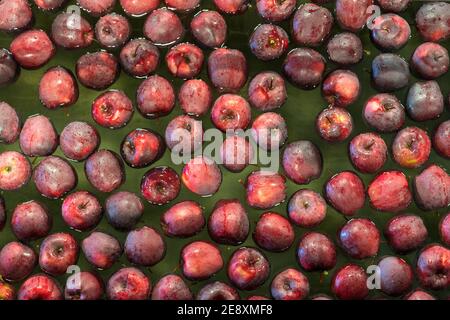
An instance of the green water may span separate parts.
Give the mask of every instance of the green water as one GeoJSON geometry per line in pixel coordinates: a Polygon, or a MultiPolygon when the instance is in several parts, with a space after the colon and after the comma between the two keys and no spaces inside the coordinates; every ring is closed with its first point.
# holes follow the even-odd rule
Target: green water
{"type": "MultiPolygon", "coordinates": [[[[131,122],[124,128],[114,131],[102,128],[94,123],[90,116],[90,104],[100,93],[80,86],[80,97],[77,103],[69,108],[50,111],[39,103],[37,87],[39,80],[46,69],[60,64],[74,71],[77,58],[85,52],[101,49],[96,43],[86,50],[67,51],[59,48],[56,55],[44,68],[31,71],[23,70],[17,82],[5,88],[0,88],[0,98],[15,107],[22,120],[31,115],[40,113],[50,117],[59,133],[71,121],[82,120],[94,124],[101,136],[101,148],[110,149],[118,153],[121,141],[126,134],[137,127],[150,128],[162,134],[169,120],[182,113],[178,105],[168,117],[152,120],[145,119],[136,111],[131,122]]],[[[303,138],[310,140],[320,147],[324,160],[323,176],[306,186],[300,186],[288,181],[288,197],[301,188],[310,188],[321,193],[324,184],[333,174],[345,170],[353,170],[347,154],[348,141],[331,145],[321,140],[314,127],[315,118],[326,105],[319,88],[309,91],[300,90],[288,84],[288,101],[279,111],[287,121],[289,132],[289,143],[303,138]]],[[[244,15],[226,17],[229,31],[226,46],[244,51],[248,60],[251,77],[264,70],[281,71],[282,59],[272,62],[263,62],[253,58],[248,46],[248,38],[255,27],[263,22],[252,6],[244,15]]],[[[363,89],[359,98],[349,109],[354,119],[355,125],[352,137],[362,132],[370,131],[361,116],[363,105],[368,98],[377,92],[370,84],[370,63],[379,51],[371,43],[366,29],[360,35],[364,45],[364,60],[350,69],[358,74],[363,89]]],[[[251,171],[256,170],[254,166],[239,174],[233,174],[222,168],[223,182],[218,193],[209,198],[200,198],[183,187],[176,202],[188,199],[198,201],[205,209],[205,214],[209,215],[215,203],[221,199],[238,198],[245,206],[245,190],[242,182],[251,171]]],[[[80,241],[89,234],[69,230],[62,220],[60,212],[61,200],[50,200],[42,197],[36,190],[32,182],[17,192],[1,192],[6,200],[9,216],[14,207],[19,203],[33,199],[41,201],[49,208],[54,220],[52,232],[70,232],[80,241]]],[[[183,246],[194,240],[209,239],[206,229],[191,239],[172,239],[165,237],[167,252],[165,258],[157,266],[142,269],[155,283],[162,276],[169,273],[181,274],[179,266],[179,254],[183,246]]],[[[329,274],[307,273],[311,286],[311,295],[330,292],[331,277],[335,270],[347,262],[354,262],[364,267],[374,263],[381,257],[394,254],[383,237],[378,258],[357,261],[348,257],[338,248],[338,264],[329,274]]],[[[265,253],[271,262],[271,274],[269,280],[256,291],[240,293],[243,298],[256,294],[270,296],[270,280],[279,272],[289,267],[298,268],[295,252],[298,240],[307,230],[295,227],[296,241],[290,250],[282,253],[265,253]]],[[[423,212],[413,204],[405,212],[418,214],[423,218],[429,231],[428,243],[439,242],[438,223],[447,210],[423,212]]],[[[329,206],[326,218],[320,226],[311,229],[325,233],[335,240],[337,231],[346,221],[342,215],[329,206]]],[[[421,3],[415,2],[409,10],[402,14],[412,25],[413,37],[398,53],[408,60],[421,41],[414,26],[414,15],[421,3]]],[[[161,230],[159,223],[161,214],[171,205],[157,206],[146,204],[144,215],[138,226],[148,225],[161,230]]],[[[133,169],[126,167],[126,183],[119,189],[139,193],[139,184],[142,176],[148,169],[133,169]]],[[[381,231],[393,214],[378,212],[370,208],[367,200],[365,207],[359,211],[357,217],[367,217],[374,221],[381,231]]],[[[124,90],[134,102],[136,90],[141,81],[123,74],[110,88],[124,90]]],[[[79,178],[77,189],[94,192],[103,204],[107,195],[94,190],[86,180],[83,169],[83,163],[73,163],[79,178]]],[[[35,9],[36,27],[49,31],[56,13],[42,13],[35,9]]],[[[431,132],[439,123],[449,118],[450,113],[448,107],[439,120],[415,123],[408,119],[406,125],[414,125],[431,132]]],[[[96,229],[113,234],[123,243],[127,233],[115,231],[103,218],[96,229]]],[[[228,281],[225,268],[212,279],[200,282],[190,282],[193,291],[197,292],[204,284],[214,280],[228,281]]],[[[389,159],[383,169],[401,169],[411,181],[422,169],[404,170],[389,159]]],[[[141,37],[145,17],[129,19],[133,27],[133,37],[141,37]]],[[[105,280],[115,271],[121,267],[130,265],[124,255],[112,269],[98,272],[105,280]]],[[[177,90],[183,81],[168,75],[165,64],[161,63],[157,73],[171,80],[177,90]]],[[[9,225],[0,233],[0,246],[15,239],[9,225]]],[[[439,156],[433,151],[428,163],[435,163],[450,170],[449,161],[439,156]]],[[[262,211],[246,206],[253,229],[262,211]]],[[[450,73],[438,80],[444,95],[449,95],[450,73]]],[[[236,248],[231,246],[220,246],[225,262],[236,248]]],[[[8,47],[13,37],[0,33],[0,47],[8,47]]],[[[84,271],[92,269],[81,252],[78,263],[84,271]]],[[[170,165],[170,155],[167,150],[164,157],[152,166],[170,165]]],[[[411,265],[415,265],[417,251],[404,257],[411,265]]],[[[286,216],[286,202],[272,210],[286,216]]],[[[405,102],[407,88],[394,93],[398,98],[405,102]]],[[[8,146],[0,145],[0,150],[20,150],[16,143],[8,146]]],[[[359,174],[366,185],[373,179],[373,175],[359,174]]],[[[395,134],[384,134],[383,138],[389,146],[395,134]]],[[[202,118],[205,129],[213,127],[207,116],[202,118]]],[[[256,246],[250,235],[243,246],[256,246]]],[[[338,67],[329,61],[327,65],[327,73],[338,67]]],[[[213,8],[212,1],[203,1],[203,8],[213,8]]],[[[450,293],[441,291],[432,294],[442,297],[447,297],[450,293]]],[[[40,240],[29,244],[38,252],[40,240]]],[[[373,298],[383,295],[375,290],[370,293],[373,298]]],[[[192,16],[183,16],[183,20],[186,26],[192,16]]],[[[200,78],[207,79],[205,65],[200,78]]],[[[66,276],[62,276],[57,279],[64,285],[66,276]]],[[[287,30],[291,29],[288,22],[281,24],[287,30]]],[[[171,166],[180,173],[183,166],[171,166]]],[[[247,90],[246,86],[240,93],[245,97],[247,90]]],[[[64,156],[59,148],[54,154],[64,156]]],[[[326,56],[323,46],[318,50],[326,56]]],[[[339,28],[335,26],[333,34],[339,32],[339,28]]],[[[253,110],[253,119],[259,113],[253,110]]],[[[83,13],[91,22],[96,21],[83,13]]],[[[117,7],[116,12],[122,13],[121,8],[117,7]]],[[[442,44],[449,48],[449,41],[442,44]]],[[[35,167],[40,159],[33,161],[35,167]]],[[[166,51],[162,49],[162,58],[166,51]]],[[[186,41],[191,41],[188,34],[186,41]]],[[[36,273],[41,271],[36,267],[36,273]]]]}

